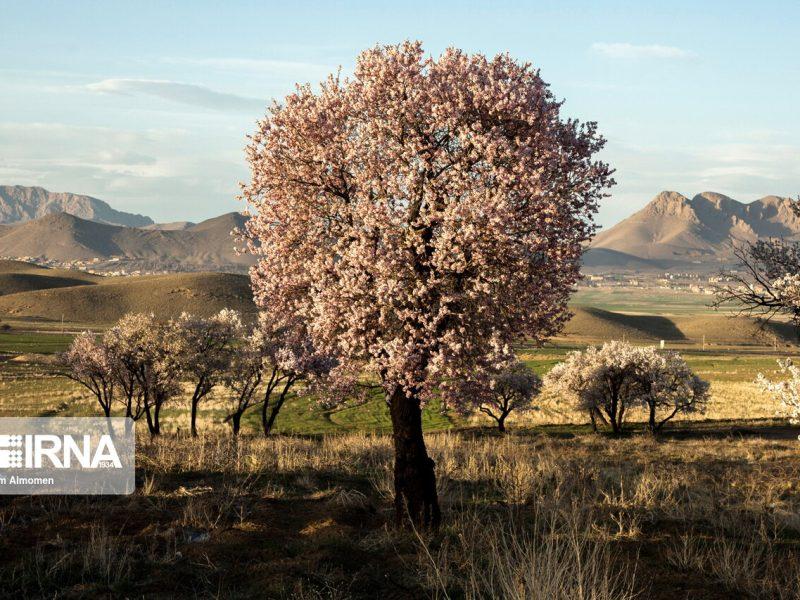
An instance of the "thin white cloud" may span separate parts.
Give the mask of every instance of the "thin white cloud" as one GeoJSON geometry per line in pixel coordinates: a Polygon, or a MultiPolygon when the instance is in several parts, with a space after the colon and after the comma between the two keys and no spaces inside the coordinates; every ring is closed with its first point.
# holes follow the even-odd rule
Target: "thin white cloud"
{"type": "Polygon", "coordinates": [[[234,198],[238,192],[237,181],[247,180],[248,172],[241,154],[239,137],[221,136],[212,129],[183,130],[179,128],[150,129],[141,131],[49,122],[0,122],[0,184],[39,185],[51,190],[83,193],[106,200],[117,209],[149,215],[157,221],[196,220],[242,208],[234,198]]]}
{"type": "Polygon", "coordinates": [[[85,89],[94,92],[110,94],[135,95],[147,95],[185,104],[216,110],[258,110],[264,108],[266,101],[234,94],[218,92],[204,86],[166,80],[136,79],[112,78],[86,85],[85,89]]]}
{"type": "Polygon", "coordinates": [[[654,44],[646,45],[638,45],[627,43],[612,43],[598,42],[591,45],[591,50],[596,53],[610,58],[621,59],[641,59],[646,58],[669,59],[688,59],[696,56],[694,52],[677,47],[654,44]]]}

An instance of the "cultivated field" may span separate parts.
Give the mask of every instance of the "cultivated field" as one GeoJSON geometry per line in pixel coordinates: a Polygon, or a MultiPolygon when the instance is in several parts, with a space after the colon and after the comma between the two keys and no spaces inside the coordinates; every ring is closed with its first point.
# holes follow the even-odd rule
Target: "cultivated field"
{"type": "MultiPolygon", "coordinates": [[[[630,415],[628,434],[621,439],[591,433],[585,414],[546,393],[537,400],[538,410],[510,421],[510,435],[499,436],[481,416],[462,417],[429,405],[423,414],[430,450],[435,460],[445,518],[438,534],[393,529],[390,422],[384,402],[377,395],[362,405],[323,409],[307,398],[291,398],[281,413],[272,439],[260,437],[256,413],[246,413],[241,439],[235,441],[221,421],[230,408],[229,393],[220,388],[201,404],[200,439],[188,438],[188,404],[185,398],[165,406],[163,438],[151,442],[145,428],[138,430],[137,491],[131,497],[0,498],[2,595],[47,597],[142,596],[350,598],[631,598],[800,598],[800,498],[797,430],[776,415],[777,405],[753,384],[757,372],[773,373],[776,358],[794,353],[788,337],[753,339],[742,323],[711,313],[698,301],[693,310],[657,312],[653,303],[629,297],[651,316],[625,314],[625,306],[579,307],[564,336],[542,348],[522,345],[517,352],[541,375],[571,351],[593,342],[622,337],[645,344],[667,339],[667,347],[679,348],[694,372],[711,382],[711,399],[706,413],[680,418],[657,440],[641,433],[642,414],[630,415]],[[699,322],[707,338],[705,348],[692,336],[666,335],[687,330],[699,322]]],[[[0,332],[0,416],[98,414],[94,400],[80,387],[59,375],[52,359],[82,327],[104,328],[108,322],[73,323],[14,316],[2,320],[10,329],[0,332]]]]}

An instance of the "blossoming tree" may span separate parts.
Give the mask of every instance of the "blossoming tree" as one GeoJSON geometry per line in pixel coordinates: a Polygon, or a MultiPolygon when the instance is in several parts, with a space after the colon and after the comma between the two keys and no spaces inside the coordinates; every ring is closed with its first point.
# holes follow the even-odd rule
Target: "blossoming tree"
{"type": "Polygon", "coordinates": [[[485,373],[484,381],[478,381],[460,390],[471,402],[462,404],[462,409],[476,409],[494,419],[500,432],[506,432],[505,423],[507,418],[513,412],[517,413],[528,412],[534,408],[532,402],[534,397],[541,391],[542,381],[529,367],[512,355],[494,366],[485,373]]]}
{"type": "Polygon", "coordinates": [[[256,394],[263,380],[265,356],[265,345],[258,329],[254,328],[245,338],[234,354],[228,368],[222,376],[227,388],[232,392],[232,411],[225,417],[224,422],[231,422],[233,436],[238,436],[241,428],[241,419],[245,412],[257,402],[256,394]]]}
{"type": "Polygon", "coordinates": [[[648,418],[647,428],[652,434],[660,431],[664,425],[678,414],[703,410],[708,398],[709,385],[694,374],[681,356],[675,352],[658,350],[654,347],[637,347],[625,342],[614,341],[604,344],[601,348],[593,347],[570,353],[565,361],[555,366],[545,377],[545,384],[556,393],[577,402],[580,408],[588,411],[595,427],[597,419],[610,425],[614,434],[621,434],[626,413],[632,407],[646,410],[648,418]]]}
{"type": "Polygon", "coordinates": [[[777,361],[781,374],[786,375],[787,379],[780,381],[774,381],[767,378],[761,373],[758,374],[757,383],[761,388],[772,395],[781,404],[782,412],[789,417],[790,423],[797,425],[800,424],[800,369],[789,358],[777,361]]]}
{"type": "MultiPolygon", "coordinates": [[[[773,239],[761,239],[753,242],[734,245],[733,251],[739,262],[738,269],[726,272],[724,280],[714,286],[715,297],[714,306],[724,308],[731,306],[737,308],[740,314],[755,317],[764,325],[776,319],[789,319],[795,328],[796,332],[800,337],[800,242],[795,240],[773,239]]],[[[796,214],[800,215],[800,199],[790,206],[796,214]]]]}
{"type": "Polygon", "coordinates": [[[153,314],[129,313],[120,319],[104,336],[104,343],[119,363],[119,367],[125,371],[124,377],[117,378],[134,381],[141,395],[142,406],[150,433],[155,436],[160,434],[160,413],[163,405],[180,391],[180,379],[181,371],[177,360],[179,344],[179,338],[173,323],[156,320],[153,314]]]}
{"type": "Polygon", "coordinates": [[[263,433],[266,437],[271,433],[277,417],[289,395],[290,390],[303,380],[307,387],[317,388],[338,364],[334,358],[317,350],[304,327],[297,322],[290,326],[286,326],[286,320],[277,328],[266,313],[261,313],[254,334],[259,337],[265,372],[263,376],[264,383],[263,398],[261,405],[261,420],[263,433]]]}
{"type": "Polygon", "coordinates": [[[231,362],[234,344],[240,336],[243,328],[239,312],[228,309],[224,309],[208,318],[199,317],[184,313],[172,323],[175,333],[175,346],[173,350],[177,364],[182,374],[190,379],[193,385],[193,390],[190,402],[191,409],[190,418],[191,435],[197,437],[197,412],[200,401],[207,396],[222,379],[231,362]]]}
{"type": "Polygon", "coordinates": [[[107,348],[93,333],[87,331],[76,336],[67,350],[59,357],[59,361],[65,368],[65,376],[79,383],[89,389],[96,398],[105,416],[110,418],[115,386],[114,360],[107,348]]]}
{"type": "Polygon", "coordinates": [[[523,335],[538,341],[556,332],[566,319],[566,301],[577,278],[581,248],[593,232],[592,216],[611,181],[611,168],[593,158],[605,143],[593,124],[561,118],[560,105],[536,70],[503,54],[491,59],[450,48],[437,59],[425,56],[420,43],[408,42],[395,46],[371,48],[358,57],[353,78],[329,77],[316,92],[309,86],[300,86],[280,104],[274,104],[260,123],[247,150],[252,176],[242,195],[255,213],[245,226],[250,250],[260,258],[251,272],[256,301],[274,321],[300,319],[316,347],[340,360],[337,373],[372,372],[384,390],[393,425],[396,517],[436,526],[439,516],[433,461],[428,457],[422,433],[421,406],[437,390],[447,403],[466,401],[453,395],[447,383],[482,372],[496,349],[523,335]]]}

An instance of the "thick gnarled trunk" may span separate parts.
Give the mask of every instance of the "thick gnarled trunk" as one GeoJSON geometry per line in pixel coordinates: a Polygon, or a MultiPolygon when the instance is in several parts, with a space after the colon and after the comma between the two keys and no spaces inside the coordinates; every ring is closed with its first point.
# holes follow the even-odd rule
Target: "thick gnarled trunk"
{"type": "Polygon", "coordinates": [[[397,388],[391,394],[389,400],[393,431],[395,455],[394,478],[396,519],[399,526],[407,518],[415,527],[437,528],[440,522],[440,516],[434,468],[435,462],[428,456],[423,437],[420,402],[417,397],[408,397],[401,388],[397,388]]]}

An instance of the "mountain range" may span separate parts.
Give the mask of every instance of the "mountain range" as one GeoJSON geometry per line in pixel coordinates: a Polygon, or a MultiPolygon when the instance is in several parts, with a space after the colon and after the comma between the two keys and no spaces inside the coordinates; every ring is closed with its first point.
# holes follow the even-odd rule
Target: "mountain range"
{"type": "MultiPolygon", "coordinates": [[[[104,264],[99,270],[113,270],[122,262],[127,270],[170,271],[245,271],[254,261],[252,256],[237,254],[231,231],[244,225],[247,217],[238,213],[230,213],[198,223],[187,221],[156,224],[148,217],[118,211],[99,199],[71,194],[54,194],[43,189],[18,186],[0,186],[0,257],[32,257],[46,262],[67,263],[78,261],[104,264]]],[[[589,271],[715,270],[735,264],[734,247],[737,243],[777,237],[800,240],[800,217],[791,198],[767,196],[749,203],[743,203],[716,192],[704,192],[689,198],[675,191],[663,191],[653,198],[644,208],[610,228],[597,234],[584,254],[584,270],[589,271]]]]}
{"type": "Polygon", "coordinates": [[[151,229],[124,227],[89,221],[66,213],[60,213],[12,226],[0,226],[0,257],[32,257],[61,263],[119,260],[123,259],[126,270],[173,271],[244,271],[253,261],[253,256],[236,254],[236,242],[230,232],[244,224],[246,218],[238,213],[230,213],[181,229],[151,229]]]}
{"type": "Polygon", "coordinates": [[[54,193],[39,187],[16,186],[0,186],[0,223],[16,223],[37,219],[50,214],[68,213],[83,219],[120,226],[137,227],[152,225],[154,220],[146,216],[117,211],[104,201],[88,196],[69,193],[54,193]]]}
{"type": "Polygon", "coordinates": [[[749,203],[743,203],[716,192],[704,192],[689,198],[675,191],[663,191],[651,200],[644,208],[612,227],[595,235],[584,258],[584,265],[591,269],[614,268],[628,270],[661,269],[675,267],[699,269],[717,268],[736,263],[733,250],[736,244],[768,238],[800,239],[800,216],[795,212],[793,199],[768,195],[749,203]]]}

